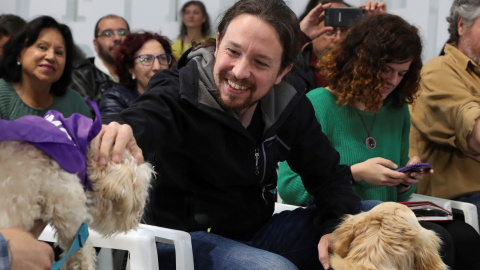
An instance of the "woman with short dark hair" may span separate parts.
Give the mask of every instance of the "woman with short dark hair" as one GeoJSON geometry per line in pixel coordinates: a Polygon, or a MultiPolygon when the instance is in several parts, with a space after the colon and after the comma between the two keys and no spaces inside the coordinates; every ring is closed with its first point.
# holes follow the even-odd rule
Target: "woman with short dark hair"
{"type": "Polygon", "coordinates": [[[4,119],[13,120],[25,115],[35,115],[42,116],[49,110],[56,110],[68,117],[73,113],[77,112],[91,117],[89,109],[82,97],[76,92],[68,88],[71,80],[74,49],[73,39],[69,27],[48,16],[41,16],[29,22],[4,45],[4,53],[0,61],[0,118],[4,119]]]}

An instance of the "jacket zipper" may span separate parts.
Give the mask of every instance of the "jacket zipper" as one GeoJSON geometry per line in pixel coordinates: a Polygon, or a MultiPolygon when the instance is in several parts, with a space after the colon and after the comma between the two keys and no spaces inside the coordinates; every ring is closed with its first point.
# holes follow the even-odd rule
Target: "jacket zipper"
{"type": "Polygon", "coordinates": [[[259,149],[257,148],[256,147],[254,156],[255,158],[255,175],[259,175],[259,149]]]}

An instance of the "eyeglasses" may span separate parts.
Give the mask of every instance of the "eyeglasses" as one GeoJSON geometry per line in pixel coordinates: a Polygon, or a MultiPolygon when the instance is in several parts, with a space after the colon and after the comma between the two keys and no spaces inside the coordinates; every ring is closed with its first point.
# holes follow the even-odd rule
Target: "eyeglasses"
{"type": "Polygon", "coordinates": [[[158,60],[161,65],[165,65],[167,66],[171,64],[172,60],[172,55],[170,54],[162,54],[155,56],[151,54],[143,54],[135,57],[134,60],[138,58],[140,62],[143,66],[150,66],[154,64],[155,59],[159,59],[158,60]]]}
{"type": "Polygon", "coordinates": [[[112,30],[108,29],[103,31],[102,31],[99,36],[99,37],[103,37],[110,38],[117,34],[122,37],[127,35],[130,32],[126,29],[121,29],[114,31],[116,30],[112,30]]]}

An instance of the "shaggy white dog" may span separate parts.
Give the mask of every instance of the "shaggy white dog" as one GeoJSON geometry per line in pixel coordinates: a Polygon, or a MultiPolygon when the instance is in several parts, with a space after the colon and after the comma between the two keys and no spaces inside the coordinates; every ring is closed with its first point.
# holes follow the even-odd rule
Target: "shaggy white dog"
{"type": "Polygon", "coordinates": [[[420,226],[414,214],[407,206],[392,202],[386,202],[376,206],[372,210],[355,215],[348,215],[334,232],[333,253],[330,258],[331,267],[337,270],[447,270],[448,268],[439,257],[438,250],[441,241],[435,233],[420,226]]]}
{"type": "MultiPolygon", "coordinates": [[[[73,152],[69,154],[61,149],[64,158],[55,159],[32,144],[19,140],[10,140],[0,141],[0,228],[16,226],[31,230],[36,220],[43,220],[50,223],[56,230],[59,246],[67,253],[81,224],[85,222],[94,230],[106,236],[136,228],[143,214],[153,173],[153,169],[147,162],[138,166],[130,152],[124,151],[121,162],[117,164],[110,161],[106,166],[100,166],[93,160],[91,151],[85,146],[84,150],[75,152],[77,159],[69,159],[73,152]],[[85,188],[78,174],[65,171],[67,170],[58,164],[66,161],[67,165],[77,162],[83,169],[80,174],[87,175],[91,188],[85,188]]],[[[95,269],[95,252],[88,240],[83,248],[69,256],[61,269],[95,269]]],[[[65,120],[64,124],[87,122],[91,124],[91,119],[78,115],[68,119],[51,114],[45,117],[46,121],[39,126],[58,127],[57,134],[46,136],[49,143],[63,136],[69,137],[63,140],[69,143],[72,139],[66,129],[59,122],[65,120]],[[48,136],[55,138],[50,141],[48,136]]],[[[2,120],[4,138],[16,133],[36,138],[40,134],[30,134],[37,131],[25,131],[30,125],[23,126],[14,132],[6,126],[16,124],[2,120]]],[[[82,134],[86,144],[86,134],[90,138],[97,135],[88,128],[89,124],[70,129],[82,134]]],[[[28,116],[32,123],[40,122],[44,119],[28,116]]],[[[102,127],[98,116],[93,131],[102,127]]],[[[69,146],[78,146],[81,142],[77,140],[69,146]]]]}

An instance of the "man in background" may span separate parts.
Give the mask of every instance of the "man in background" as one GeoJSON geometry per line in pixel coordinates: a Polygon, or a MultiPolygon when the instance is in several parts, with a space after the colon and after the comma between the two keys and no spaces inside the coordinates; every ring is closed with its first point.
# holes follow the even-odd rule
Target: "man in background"
{"type": "Polygon", "coordinates": [[[26,23],[27,22],[20,17],[16,15],[10,14],[3,14],[1,15],[0,16],[0,57],[3,53],[3,47],[5,43],[9,40],[12,35],[20,30],[26,23]]]}
{"type": "Polygon", "coordinates": [[[420,95],[410,109],[411,113],[412,123],[410,138],[410,156],[418,155],[422,161],[429,162],[435,170],[435,174],[427,175],[418,184],[417,192],[421,194],[473,203],[480,209],[480,18],[480,2],[476,0],[454,0],[448,19],[450,37],[444,49],[444,55],[432,59],[426,63],[422,70],[421,89],[420,95]]]}
{"type": "Polygon", "coordinates": [[[130,31],[129,25],[125,19],[116,15],[106,15],[98,20],[95,27],[93,44],[98,56],[88,58],[75,63],[74,68],[71,87],[77,91],[83,96],[86,96],[90,99],[98,103],[102,96],[104,91],[118,84],[118,78],[115,71],[114,54],[114,49],[123,41],[125,37],[130,31]]]}

